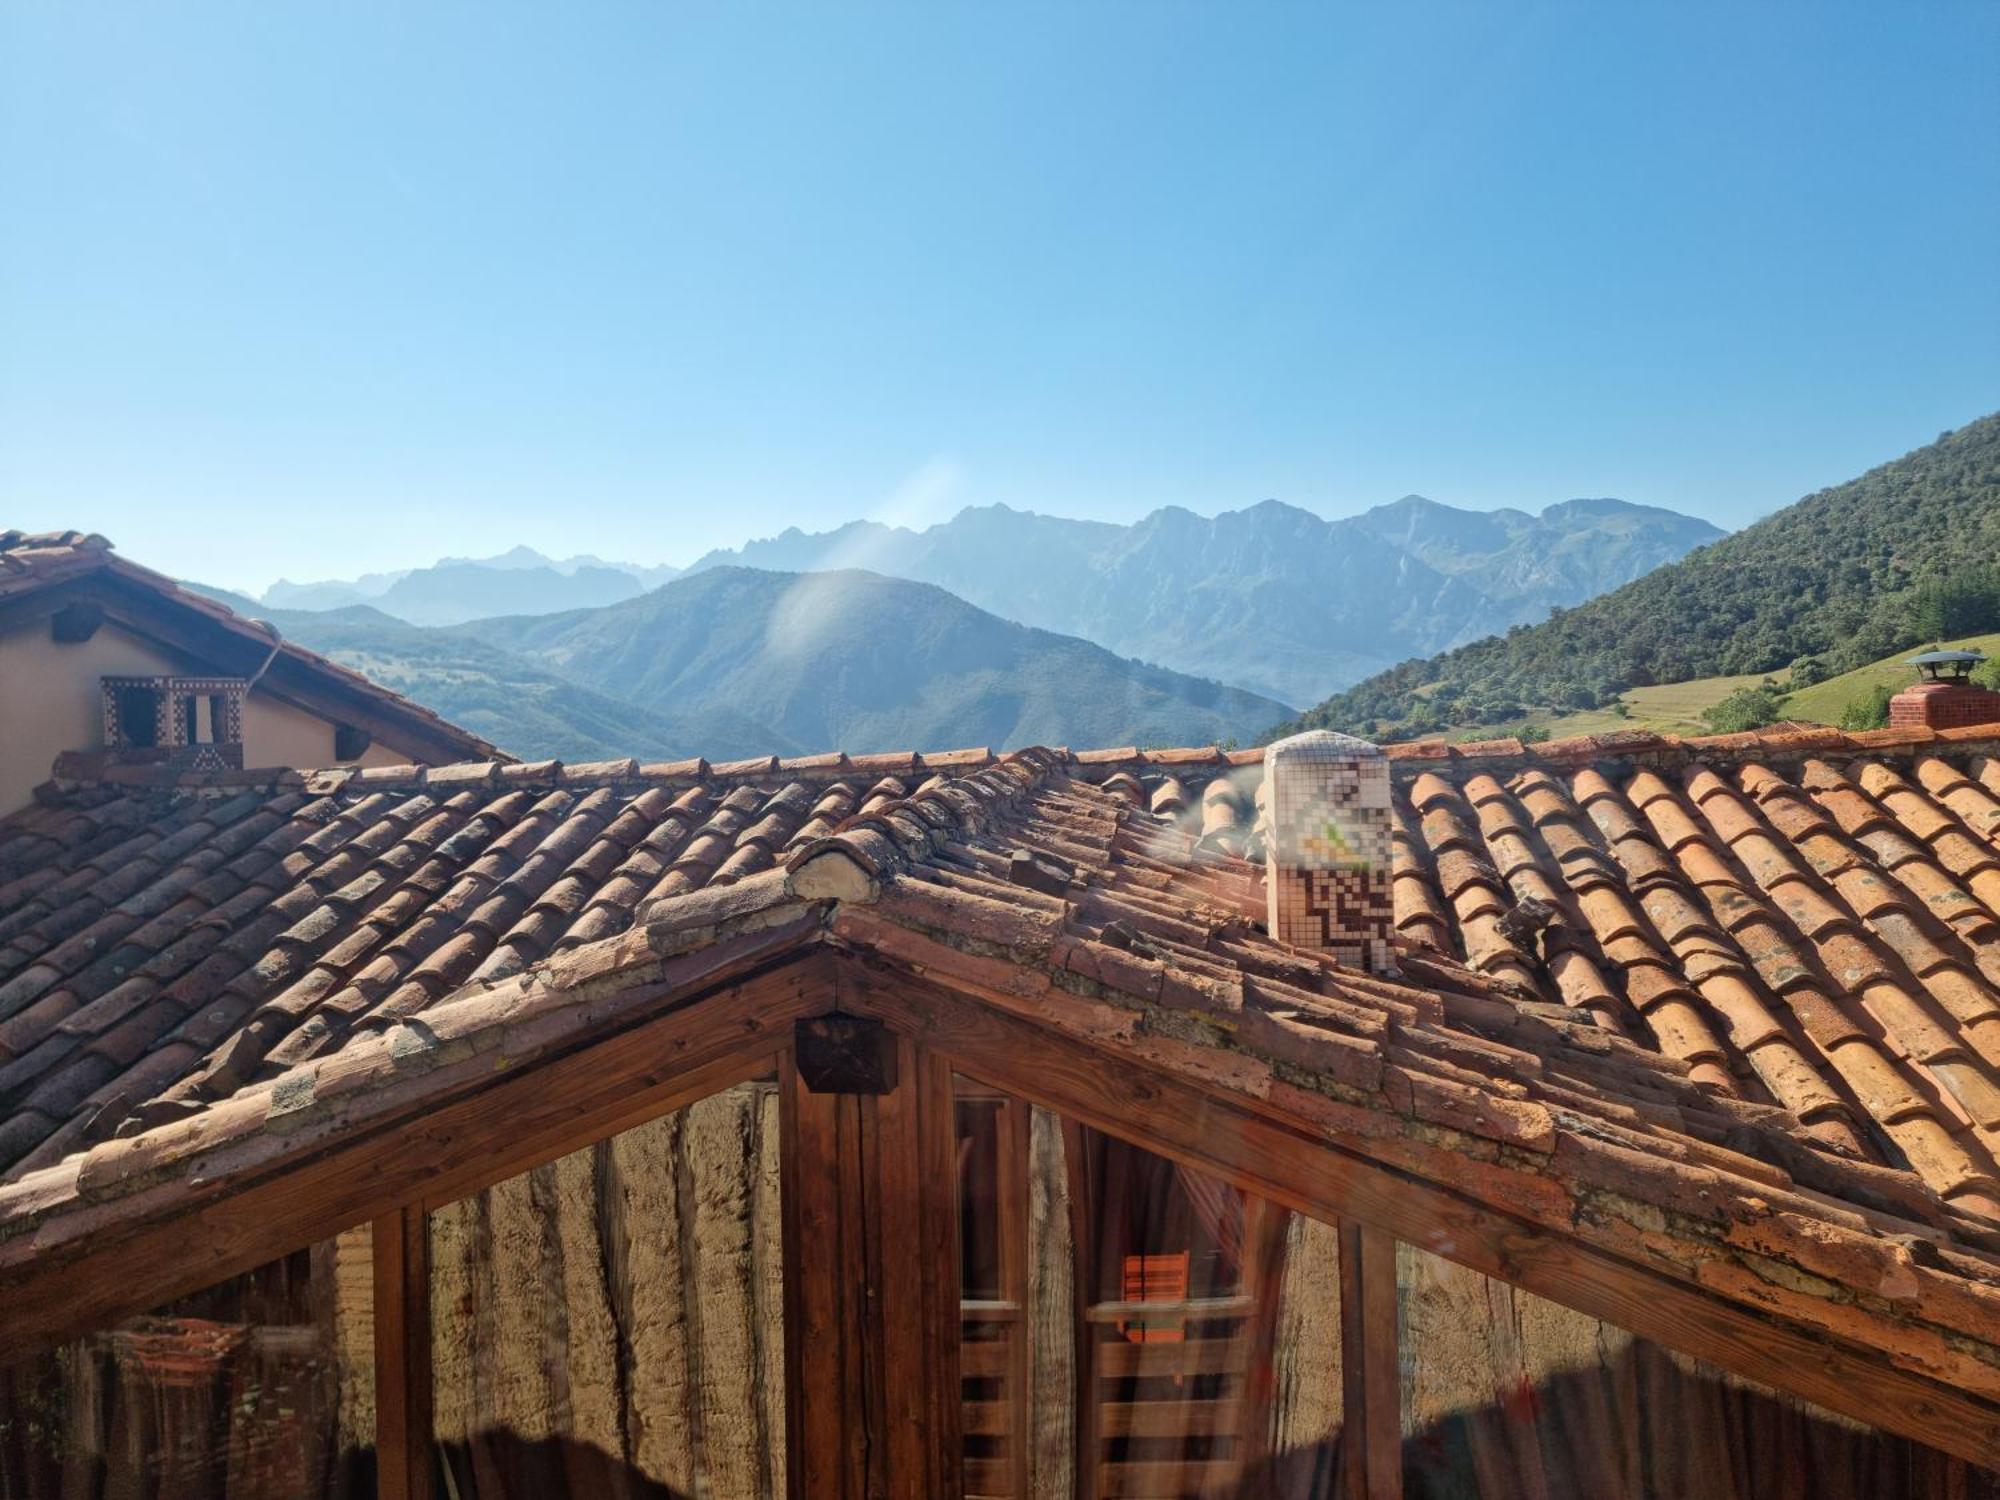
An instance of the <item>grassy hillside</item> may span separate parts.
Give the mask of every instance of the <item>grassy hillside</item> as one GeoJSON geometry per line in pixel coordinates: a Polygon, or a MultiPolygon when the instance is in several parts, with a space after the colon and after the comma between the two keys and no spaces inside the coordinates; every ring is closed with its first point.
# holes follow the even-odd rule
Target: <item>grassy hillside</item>
{"type": "MultiPolygon", "coordinates": [[[[1554,715],[1526,716],[1499,725],[1460,730],[1449,737],[1460,740],[1526,733],[1532,738],[1544,733],[1554,737],[1642,728],[1664,733],[1695,735],[1714,733],[1717,728],[1702,716],[1732,694],[1767,682],[1782,688],[1782,680],[1766,673],[1727,677],[1715,677],[1630,690],[1620,696],[1617,707],[1554,715]]],[[[1804,688],[1772,695],[1772,718],[1837,726],[1852,707],[1872,701],[1883,689],[1892,694],[1916,681],[1916,672],[1906,661],[1920,649],[1967,649],[1980,652],[2000,663],[2000,633],[1987,633],[1903,647],[1878,660],[1804,688]]]]}
{"type": "MultiPolygon", "coordinates": [[[[1813,723],[1837,724],[1846,708],[1884,686],[1895,692],[1914,683],[1917,672],[1906,664],[1908,658],[1919,649],[1933,649],[1933,643],[1924,642],[1920,646],[1898,650],[1879,660],[1788,695],[1784,700],[1784,716],[1813,723]]],[[[1939,643],[1939,649],[1970,649],[1992,657],[2000,655],[2000,632],[1958,638],[1939,643]]]]}
{"type": "Polygon", "coordinates": [[[1627,690],[1610,706],[1561,714],[1526,714],[1500,723],[1460,729],[1448,736],[1459,741],[1546,731],[1551,737],[1642,728],[1662,733],[1697,735],[1712,732],[1701,715],[1739,689],[1756,686],[1765,679],[1761,673],[1732,676],[1721,676],[1627,690]]]}
{"type": "Polygon", "coordinates": [[[1925,639],[2000,628],[2000,585],[1993,562],[2000,554],[2000,415],[1996,413],[1839,487],[1815,494],[1740,532],[1607,594],[1548,619],[1438,656],[1406,662],[1316,706],[1298,722],[1387,738],[1516,722],[1525,717],[1606,707],[1632,688],[1724,676],[1783,674],[1809,658],[1807,675],[1846,672],[1925,639]]]}

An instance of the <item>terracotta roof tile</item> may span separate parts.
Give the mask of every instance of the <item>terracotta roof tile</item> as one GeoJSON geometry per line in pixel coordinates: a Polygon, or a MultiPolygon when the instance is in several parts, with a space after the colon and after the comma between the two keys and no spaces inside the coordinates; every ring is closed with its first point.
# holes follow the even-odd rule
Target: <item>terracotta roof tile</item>
{"type": "Polygon", "coordinates": [[[324,1078],[328,1121],[363,1118],[410,1015],[453,1046],[534,1015],[548,1040],[573,1023],[560,965],[605,962],[704,901],[778,899],[795,871],[836,846],[881,896],[799,925],[1117,1045],[1167,1057],[1347,1130],[1407,1170],[1439,1173],[1572,1233],[1630,1233],[1580,1202],[1638,1201],[1702,1218],[1689,1243],[1776,1246],[1775,1213],[1840,1227],[1872,1268],[1884,1215],[1944,1240],[1973,1263],[1999,1240],[1962,1215],[2000,1216],[1994,989],[1981,961],[1995,923],[1995,742],[1880,742],[1854,767],[1823,759],[1825,733],[1691,743],[1655,737],[1395,754],[1394,896],[1402,979],[1354,974],[1265,939],[1255,844],[1256,759],[1213,752],[770,758],[721,766],[510,767],[314,780],[311,790],[78,785],[0,824],[0,1154],[21,1184],[0,1187],[0,1254],[6,1254],[9,1202],[58,1203],[50,1172],[102,1201],[225,1138],[239,1162],[313,1138],[260,1134],[277,1076],[324,1078]],[[1012,886],[1008,862],[1019,847],[1075,867],[1067,895],[1012,886]],[[1501,920],[1530,897],[1555,915],[1527,937],[1501,920]]]}

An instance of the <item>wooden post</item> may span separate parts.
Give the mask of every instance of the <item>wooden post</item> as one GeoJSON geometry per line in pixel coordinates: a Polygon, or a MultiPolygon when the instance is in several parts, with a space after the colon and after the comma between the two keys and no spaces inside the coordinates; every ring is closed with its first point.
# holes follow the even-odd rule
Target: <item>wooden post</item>
{"type": "Polygon", "coordinates": [[[1065,1115],[1062,1125],[1069,1190],[1070,1224],[1073,1249],[1073,1322],[1075,1400],[1073,1493],[1077,1500],[1096,1500],[1101,1446],[1097,1330],[1086,1315],[1097,1295],[1099,1183],[1094,1180],[1092,1161],[1083,1127],[1065,1115]]]}
{"type": "Polygon", "coordinates": [[[1400,1374],[1397,1323],[1395,1239],[1369,1227],[1343,1222],[1340,1228],[1340,1278],[1341,1282],[1346,1492],[1353,1500],[1401,1500],[1400,1374]]]}
{"type": "Polygon", "coordinates": [[[781,1069],[787,1329],[787,1418],[791,1494],[801,1500],[925,1500],[957,1493],[958,1430],[956,1188],[948,1075],[899,1037],[894,1075],[882,1093],[824,1093],[811,1089],[789,1053],[781,1069]]]}
{"type": "Polygon", "coordinates": [[[373,1229],[378,1494],[381,1500],[432,1500],[434,1472],[427,1218],[421,1208],[413,1206],[375,1219],[373,1229]]]}

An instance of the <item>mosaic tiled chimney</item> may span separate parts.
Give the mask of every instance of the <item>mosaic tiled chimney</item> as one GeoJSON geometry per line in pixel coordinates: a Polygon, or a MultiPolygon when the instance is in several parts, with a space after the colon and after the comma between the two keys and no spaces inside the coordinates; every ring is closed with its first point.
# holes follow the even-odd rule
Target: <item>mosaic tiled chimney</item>
{"type": "Polygon", "coordinates": [[[1985,659],[1980,653],[1967,651],[1934,651],[1912,658],[1908,664],[1918,667],[1921,680],[1889,700],[1889,725],[1893,728],[1925,727],[1943,729],[2000,722],[2000,694],[1975,686],[1970,680],[1970,671],[1985,659]]]}
{"type": "Polygon", "coordinates": [[[1379,748],[1361,739],[1326,731],[1312,731],[1276,742],[1266,748],[1264,788],[1269,931],[1283,941],[1328,953],[1339,961],[1380,973],[1391,971],[1391,788],[1388,762],[1379,748]]]}

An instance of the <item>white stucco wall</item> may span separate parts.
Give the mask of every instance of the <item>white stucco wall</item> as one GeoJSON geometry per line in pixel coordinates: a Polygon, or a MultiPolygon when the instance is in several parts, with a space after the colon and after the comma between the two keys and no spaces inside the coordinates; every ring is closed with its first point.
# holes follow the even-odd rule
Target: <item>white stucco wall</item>
{"type": "MultiPolygon", "coordinates": [[[[47,779],[58,753],[102,747],[100,680],[105,675],[195,674],[214,670],[210,665],[168,652],[107,622],[84,643],[55,643],[46,618],[0,636],[0,815],[27,804],[34,787],[47,779]]],[[[333,723],[253,689],[245,703],[244,741],[246,766],[322,767],[335,764],[333,723]]],[[[409,758],[386,747],[372,746],[357,764],[392,764],[409,758]]]]}

